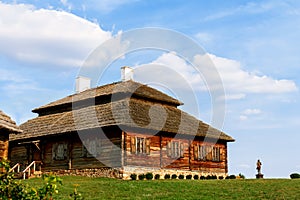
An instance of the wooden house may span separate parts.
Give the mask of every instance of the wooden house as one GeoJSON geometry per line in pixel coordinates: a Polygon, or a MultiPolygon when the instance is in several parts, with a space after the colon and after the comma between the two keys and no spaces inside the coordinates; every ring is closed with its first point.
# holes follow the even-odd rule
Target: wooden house
{"type": "Polygon", "coordinates": [[[39,116],[21,125],[23,133],[11,137],[9,159],[14,163],[20,163],[26,165],[33,161],[42,161],[42,171],[57,171],[57,173],[64,173],[94,176],[113,176],[128,179],[132,173],[138,174],[150,172],[161,175],[168,174],[192,174],[226,176],[228,171],[227,158],[227,143],[235,140],[233,138],[177,108],[182,105],[180,101],[144,84],[129,80],[114,83],[86,90],[66,97],[33,110],[39,116]]]}
{"type": "Polygon", "coordinates": [[[8,158],[9,134],[17,134],[22,132],[13,120],[8,116],[0,110],[0,160],[8,158]]]}

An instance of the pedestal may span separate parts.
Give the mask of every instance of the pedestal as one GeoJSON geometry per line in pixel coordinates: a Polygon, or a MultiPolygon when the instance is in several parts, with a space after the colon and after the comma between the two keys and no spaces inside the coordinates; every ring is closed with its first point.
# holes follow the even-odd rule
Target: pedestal
{"type": "Polygon", "coordinates": [[[258,179],[262,179],[264,175],[262,174],[256,174],[256,178],[258,179]]]}

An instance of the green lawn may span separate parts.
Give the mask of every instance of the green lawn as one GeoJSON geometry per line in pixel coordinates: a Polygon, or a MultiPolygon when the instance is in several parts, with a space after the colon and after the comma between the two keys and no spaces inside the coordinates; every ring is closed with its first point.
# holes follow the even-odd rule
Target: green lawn
{"type": "MultiPolygon", "coordinates": [[[[79,184],[78,191],[87,199],[237,199],[241,200],[246,199],[300,199],[300,179],[296,180],[286,179],[271,179],[257,180],[253,179],[245,180],[157,180],[149,181],[145,180],[141,181],[127,181],[104,178],[94,178],[67,176],[63,176],[63,185],[59,187],[59,194],[55,195],[55,199],[69,199],[69,195],[73,190],[73,184],[79,184]]],[[[33,186],[39,187],[43,180],[35,177],[34,179],[26,180],[27,183],[33,186]]]]}

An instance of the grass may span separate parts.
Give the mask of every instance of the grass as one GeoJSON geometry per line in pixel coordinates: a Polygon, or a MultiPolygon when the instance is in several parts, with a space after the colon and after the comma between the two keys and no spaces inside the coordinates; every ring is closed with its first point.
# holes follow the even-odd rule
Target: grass
{"type": "MultiPolygon", "coordinates": [[[[247,199],[300,199],[300,179],[296,180],[286,179],[262,179],[258,180],[254,179],[238,180],[171,180],[155,180],[149,181],[145,180],[141,181],[127,181],[105,178],[95,178],[68,176],[63,176],[63,185],[59,187],[59,193],[53,198],[58,199],[70,199],[69,194],[74,190],[74,184],[79,184],[78,190],[85,199],[167,199],[247,199]]],[[[38,178],[26,180],[29,185],[38,187],[42,184],[42,180],[38,178]]]]}

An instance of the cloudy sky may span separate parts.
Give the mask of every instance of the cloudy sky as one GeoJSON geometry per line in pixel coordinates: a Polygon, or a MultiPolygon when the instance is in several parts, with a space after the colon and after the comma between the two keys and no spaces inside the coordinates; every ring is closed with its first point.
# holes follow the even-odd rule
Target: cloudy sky
{"type": "MultiPolygon", "coordinates": [[[[234,174],[242,173],[250,178],[254,177],[256,160],[260,158],[263,164],[262,171],[266,177],[288,177],[291,172],[300,172],[299,144],[300,138],[300,103],[299,99],[300,71],[300,3],[295,0],[250,1],[246,0],[232,1],[188,1],[96,0],[77,1],[63,0],[57,1],[19,0],[0,0],[0,109],[11,116],[19,125],[35,116],[30,110],[73,93],[75,81],[85,60],[99,45],[117,35],[136,28],[153,27],[173,30],[190,38],[203,48],[217,70],[222,80],[225,92],[226,106],[223,131],[235,138],[236,142],[229,144],[229,173],[234,174]]],[[[174,52],[154,50],[144,50],[139,52],[134,52],[118,59],[108,68],[104,77],[98,84],[103,84],[120,80],[119,68],[124,65],[132,66],[152,79],[154,87],[161,88],[166,84],[160,84],[159,80],[168,80],[167,90],[172,94],[174,88],[179,88],[185,80],[196,94],[199,113],[194,113],[193,108],[189,107],[189,101],[175,91],[174,95],[186,103],[182,108],[210,124],[212,116],[211,94],[205,87],[205,82],[201,76],[193,71],[191,65],[174,52]],[[155,66],[167,66],[168,70],[159,71],[155,66]],[[171,65],[173,73],[169,73],[171,65]],[[154,68],[148,67],[149,62],[154,68]]]]}

